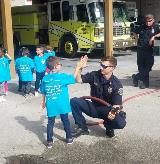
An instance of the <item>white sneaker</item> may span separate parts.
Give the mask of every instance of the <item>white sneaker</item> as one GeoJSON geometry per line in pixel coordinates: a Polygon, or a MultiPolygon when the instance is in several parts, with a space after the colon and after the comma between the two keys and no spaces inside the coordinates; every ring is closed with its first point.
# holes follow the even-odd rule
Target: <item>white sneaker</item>
{"type": "Polygon", "coordinates": [[[0,103],[3,102],[3,96],[0,96],[0,103]]]}
{"type": "Polygon", "coordinates": [[[39,97],[37,96],[39,95],[37,91],[35,93],[35,97],[39,97]]]}
{"type": "Polygon", "coordinates": [[[3,95],[2,100],[4,102],[6,102],[6,100],[3,95]]]}

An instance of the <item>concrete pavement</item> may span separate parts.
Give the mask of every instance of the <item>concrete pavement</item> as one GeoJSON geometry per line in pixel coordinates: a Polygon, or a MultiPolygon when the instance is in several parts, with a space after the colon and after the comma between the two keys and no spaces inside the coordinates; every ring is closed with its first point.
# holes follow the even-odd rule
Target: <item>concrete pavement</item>
{"type": "MultiPolygon", "coordinates": [[[[76,139],[72,145],[67,145],[64,141],[64,132],[63,127],[59,118],[57,118],[55,128],[55,135],[56,139],[54,146],[51,150],[47,150],[45,146],[46,142],[46,126],[47,122],[46,113],[40,107],[41,96],[37,97],[33,96],[26,100],[24,97],[17,92],[17,78],[9,82],[9,93],[7,97],[7,102],[0,104],[0,129],[1,133],[0,138],[0,163],[11,163],[17,161],[23,163],[25,161],[29,161],[27,163],[80,163],[109,163],[113,164],[126,163],[126,164],[133,163],[142,163],[147,164],[156,163],[154,164],[160,163],[160,127],[159,122],[160,114],[159,110],[160,102],[160,57],[155,57],[155,64],[150,75],[151,85],[149,89],[141,90],[132,86],[131,75],[137,71],[136,60],[136,55],[133,51],[133,55],[119,56],[117,57],[118,61],[118,65],[115,71],[115,75],[120,78],[124,87],[124,94],[123,98],[124,104],[124,109],[127,113],[127,126],[122,130],[116,130],[116,137],[110,139],[105,136],[105,131],[102,125],[90,126],[90,136],[82,136],[76,139]]],[[[70,97],[78,96],[89,95],[89,88],[87,84],[78,84],[70,86],[70,97]]],[[[72,73],[76,64],[76,59],[62,59],[63,71],[70,73],[72,73]]],[[[90,71],[100,68],[98,63],[99,59],[89,59],[89,66],[84,71],[84,73],[90,71]]],[[[87,117],[87,122],[98,121],[98,120],[87,117]]],[[[73,123],[73,119],[70,114],[70,121],[73,123]]]]}

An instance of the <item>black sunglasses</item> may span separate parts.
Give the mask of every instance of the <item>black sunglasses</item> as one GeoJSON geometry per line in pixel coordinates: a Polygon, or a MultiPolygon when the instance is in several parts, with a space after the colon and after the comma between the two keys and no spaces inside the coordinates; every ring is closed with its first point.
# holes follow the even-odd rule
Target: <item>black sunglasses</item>
{"type": "Polygon", "coordinates": [[[152,22],[154,20],[152,19],[150,20],[146,20],[146,22],[152,22]]]}
{"type": "Polygon", "coordinates": [[[108,66],[101,63],[100,62],[100,66],[104,69],[105,69],[109,67],[114,67],[112,66],[108,66]]]}

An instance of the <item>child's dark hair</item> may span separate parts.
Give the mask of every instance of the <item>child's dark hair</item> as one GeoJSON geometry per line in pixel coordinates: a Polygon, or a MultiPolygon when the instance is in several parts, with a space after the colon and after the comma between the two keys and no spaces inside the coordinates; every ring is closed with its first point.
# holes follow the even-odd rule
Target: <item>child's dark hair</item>
{"type": "Polygon", "coordinates": [[[6,53],[6,49],[2,47],[0,47],[0,52],[4,54],[6,53]]]}
{"type": "Polygon", "coordinates": [[[111,56],[106,56],[104,57],[101,58],[102,63],[104,60],[104,62],[107,61],[115,67],[117,66],[117,59],[115,57],[111,56]]]}
{"type": "Polygon", "coordinates": [[[23,56],[30,56],[30,52],[28,48],[26,47],[22,47],[19,52],[20,55],[23,56]]]}
{"type": "Polygon", "coordinates": [[[53,50],[52,46],[48,45],[46,46],[46,50],[51,50],[52,51],[53,50]]]}
{"type": "Polygon", "coordinates": [[[40,48],[44,53],[45,48],[43,47],[45,46],[40,45],[36,46],[36,48],[40,48]]]}
{"type": "Polygon", "coordinates": [[[60,62],[60,58],[59,57],[55,57],[52,56],[48,57],[46,65],[48,66],[46,67],[50,70],[53,70],[55,68],[56,64],[58,64],[60,62]]]}

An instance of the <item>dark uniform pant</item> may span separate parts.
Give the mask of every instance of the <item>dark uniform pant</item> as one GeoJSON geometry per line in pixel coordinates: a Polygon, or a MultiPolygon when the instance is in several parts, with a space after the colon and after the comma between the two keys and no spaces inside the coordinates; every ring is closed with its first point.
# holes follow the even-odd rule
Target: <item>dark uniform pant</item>
{"type": "Polygon", "coordinates": [[[137,80],[143,81],[144,85],[147,87],[149,87],[149,73],[152,69],[152,67],[154,63],[153,49],[152,48],[148,49],[144,49],[138,48],[137,51],[137,60],[138,70],[139,72],[136,76],[137,80]]]}
{"type": "Polygon", "coordinates": [[[109,129],[122,129],[125,125],[123,124],[127,124],[125,122],[120,120],[119,118],[113,121],[107,119],[108,114],[111,108],[111,107],[102,106],[98,107],[94,106],[94,104],[90,101],[80,98],[75,98],[77,97],[73,98],[70,101],[72,112],[75,122],[78,126],[85,130],[88,129],[86,123],[85,117],[81,114],[84,113],[89,116],[95,118],[99,118],[104,120],[104,126],[109,129]],[[104,112],[101,112],[102,111],[104,112]]]}

